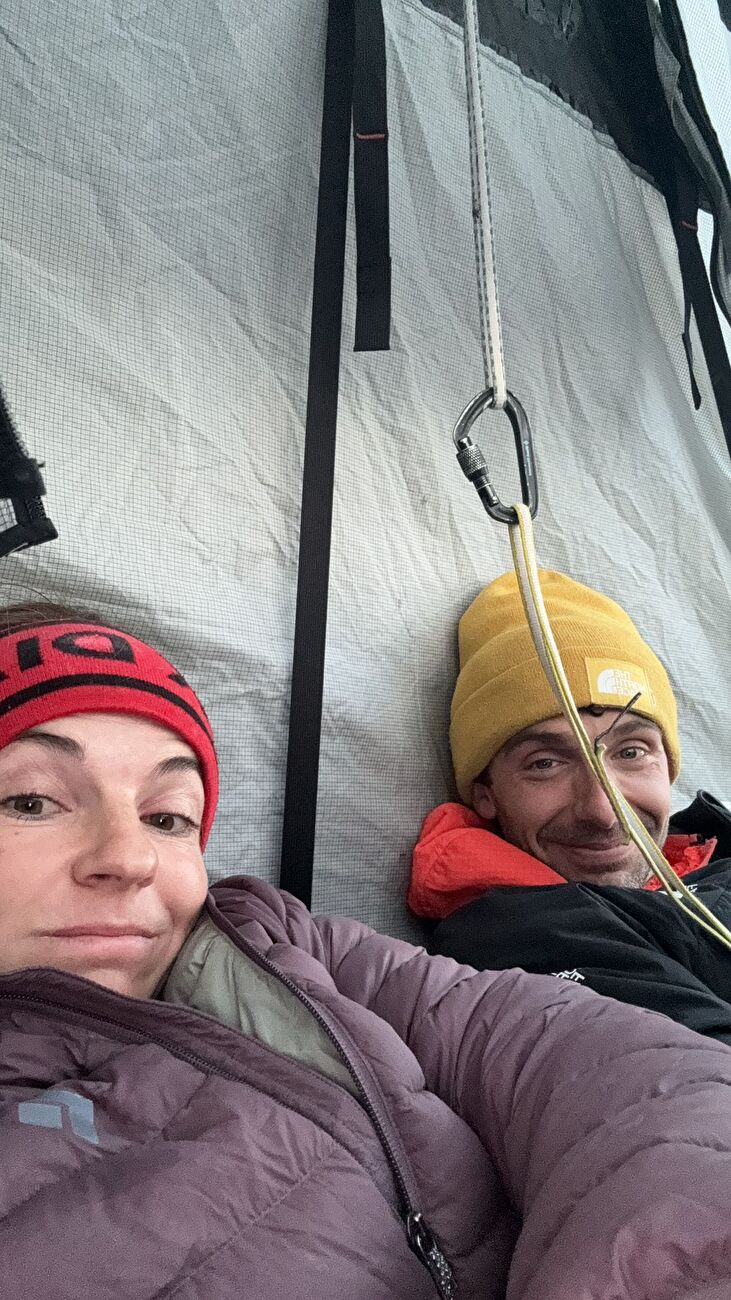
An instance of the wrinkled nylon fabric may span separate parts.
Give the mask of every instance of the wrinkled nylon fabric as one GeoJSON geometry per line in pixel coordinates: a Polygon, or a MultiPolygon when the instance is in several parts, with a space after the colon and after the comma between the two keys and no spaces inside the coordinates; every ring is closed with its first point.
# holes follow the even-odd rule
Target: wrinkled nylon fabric
{"type": "MultiPolygon", "coordinates": [[[[188,678],[208,708],[222,758],[221,805],[207,855],[212,880],[240,869],[277,879],[286,755],[324,44],[325,8],[311,0],[136,7],[18,1],[4,20],[0,51],[0,372],[21,432],[44,469],[59,542],[3,563],[3,593],[80,599],[159,646],[188,678]]],[[[420,932],[403,907],[411,849],[426,812],[453,795],[447,737],[458,617],[480,587],[510,564],[506,532],[489,523],[455,463],[450,434],[456,415],[482,384],[472,237],[461,31],[414,0],[387,0],[394,334],[389,354],[353,354],[355,249],[350,228],[314,891],[316,908],[349,913],[405,937],[420,932]]],[[[542,501],[536,530],[540,559],[621,601],[665,662],[678,694],[685,755],[677,803],[702,784],[731,797],[719,735],[729,733],[728,639],[721,629],[731,593],[728,520],[730,464],[697,345],[702,409],[694,413],[682,343],[682,289],[664,200],[586,120],[497,54],[482,52],[507,374],[534,427],[542,501]]],[[[512,440],[504,417],[485,417],[476,431],[503,500],[517,492],[512,440]]]]}

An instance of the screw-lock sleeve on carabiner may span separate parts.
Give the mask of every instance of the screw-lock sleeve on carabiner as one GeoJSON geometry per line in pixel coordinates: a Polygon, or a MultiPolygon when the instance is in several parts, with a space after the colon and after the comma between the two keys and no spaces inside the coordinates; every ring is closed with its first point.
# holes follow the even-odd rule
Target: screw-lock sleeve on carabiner
{"type": "MultiPolygon", "coordinates": [[[[462,412],[454,428],[453,437],[457,452],[457,459],[466,477],[473,483],[488,514],[496,521],[511,525],[518,523],[515,508],[503,504],[493,486],[485,458],[480,448],[472,442],[469,431],[484,410],[494,404],[494,389],[488,388],[478,394],[462,412]]],[[[525,410],[512,393],[508,392],[504,409],[513,430],[521,485],[522,500],[534,518],[538,507],[538,489],[531,429],[525,410]]]]}

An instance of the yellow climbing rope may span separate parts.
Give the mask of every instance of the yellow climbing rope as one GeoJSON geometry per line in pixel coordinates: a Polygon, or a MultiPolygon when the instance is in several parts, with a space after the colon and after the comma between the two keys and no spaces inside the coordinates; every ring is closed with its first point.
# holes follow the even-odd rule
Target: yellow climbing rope
{"type": "Polygon", "coordinates": [[[605,745],[590,740],[571,692],[547,614],[540,585],[532,517],[526,505],[518,504],[514,507],[518,523],[509,525],[511,548],[524,608],[531,630],[535,647],[556,700],[570,725],[586,762],[601,785],[625,833],[640,851],[653,872],[679,908],[731,950],[731,933],[700,899],[690,891],[668,862],[632,808],[608,775],[604,762],[605,745]]]}
{"type": "MultiPolygon", "coordinates": [[[[608,774],[604,764],[601,737],[593,745],[585,729],[565,673],[547,615],[541,591],[532,521],[538,507],[538,490],[530,424],[520,401],[507,389],[496,266],[492,206],[480,64],[478,11],[476,0],[463,0],[465,69],[469,128],[472,201],[479,313],[485,386],[461,413],[453,432],[458,461],[466,477],[473,483],[489,516],[508,526],[514,562],[525,612],[536,650],[559,707],[572,729],[584,758],[606,794],[623,829],[678,907],[730,950],[731,932],[683,883],[608,774]],[[512,506],[502,503],[491,481],[485,458],[470,436],[470,428],[486,409],[503,410],[512,427],[519,469],[523,503],[512,506]]],[[[625,712],[636,702],[637,696],[625,705],[625,712]]]]}

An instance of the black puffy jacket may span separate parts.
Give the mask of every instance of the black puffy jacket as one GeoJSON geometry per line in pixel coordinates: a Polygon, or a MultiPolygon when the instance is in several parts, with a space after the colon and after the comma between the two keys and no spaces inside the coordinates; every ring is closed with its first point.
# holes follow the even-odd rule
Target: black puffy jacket
{"type": "MultiPolygon", "coordinates": [[[[574,882],[561,886],[494,887],[435,926],[428,949],[482,969],[504,969],[516,966],[532,973],[551,974],[583,984],[601,994],[662,1013],[696,1031],[731,1044],[731,951],[685,915],[664,892],[574,882]]],[[[691,805],[673,818],[670,831],[718,838],[716,850],[707,866],[684,877],[684,882],[731,930],[731,812],[710,795],[701,790],[691,805]]]]}

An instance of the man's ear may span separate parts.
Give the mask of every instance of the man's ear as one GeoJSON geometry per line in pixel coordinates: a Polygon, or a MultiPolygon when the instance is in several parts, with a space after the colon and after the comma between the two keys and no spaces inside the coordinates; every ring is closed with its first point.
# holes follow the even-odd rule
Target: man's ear
{"type": "Polygon", "coordinates": [[[473,783],[472,790],[472,807],[484,821],[492,821],[496,819],[497,811],[490,784],[478,780],[473,783]]]}

